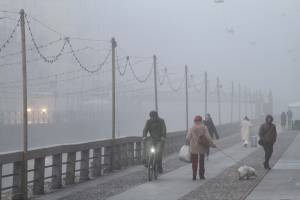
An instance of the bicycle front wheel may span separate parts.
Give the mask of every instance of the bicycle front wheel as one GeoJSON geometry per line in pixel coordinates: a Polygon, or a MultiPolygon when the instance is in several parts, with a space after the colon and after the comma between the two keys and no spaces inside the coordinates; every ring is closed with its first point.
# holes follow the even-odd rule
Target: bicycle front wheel
{"type": "Polygon", "coordinates": [[[154,179],[157,180],[158,176],[158,163],[155,155],[155,158],[153,160],[153,171],[154,179]]]}
{"type": "Polygon", "coordinates": [[[153,157],[151,156],[149,156],[148,163],[148,181],[152,181],[153,179],[153,168],[154,168],[152,160],[155,160],[151,158],[153,157]]]}

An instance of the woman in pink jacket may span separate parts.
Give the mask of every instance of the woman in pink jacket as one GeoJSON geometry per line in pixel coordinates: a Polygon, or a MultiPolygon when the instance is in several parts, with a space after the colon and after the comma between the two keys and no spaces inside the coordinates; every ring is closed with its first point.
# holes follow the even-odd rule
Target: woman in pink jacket
{"type": "Polygon", "coordinates": [[[198,164],[198,160],[199,162],[199,175],[200,179],[205,179],[204,172],[205,174],[204,162],[205,154],[208,152],[209,146],[216,147],[212,140],[210,136],[207,128],[202,122],[202,117],[197,115],[194,119],[194,124],[192,128],[189,131],[186,138],[187,142],[190,146],[191,157],[192,165],[193,176],[193,180],[196,180],[198,164]]]}

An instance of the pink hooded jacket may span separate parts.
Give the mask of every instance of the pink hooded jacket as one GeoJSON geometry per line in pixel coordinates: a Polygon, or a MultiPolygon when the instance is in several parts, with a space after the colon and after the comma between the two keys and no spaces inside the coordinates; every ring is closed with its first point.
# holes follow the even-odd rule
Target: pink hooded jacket
{"type": "Polygon", "coordinates": [[[202,124],[195,123],[191,129],[189,131],[186,138],[188,142],[190,145],[190,150],[192,154],[199,154],[197,153],[203,154],[208,152],[208,147],[199,144],[199,140],[200,136],[205,135],[205,136],[210,143],[211,144],[213,144],[213,142],[209,134],[207,127],[201,123],[202,124]]]}

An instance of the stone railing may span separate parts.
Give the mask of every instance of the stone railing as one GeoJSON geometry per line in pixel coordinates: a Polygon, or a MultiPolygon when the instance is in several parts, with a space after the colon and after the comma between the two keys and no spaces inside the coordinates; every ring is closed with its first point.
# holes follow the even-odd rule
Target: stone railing
{"type": "MultiPolygon", "coordinates": [[[[110,139],[76,144],[71,144],[28,150],[27,157],[27,162],[28,168],[27,172],[28,180],[27,184],[31,195],[40,195],[50,190],[61,188],[66,185],[70,185],[101,176],[113,170],[119,170],[131,166],[141,164],[142,160],[143,143],[141,137],[124,137],[115,140],[113,159],[114,159],[112,170],[111,153],[112,142],[110,139]]],[[[0,182],[1,194],[10,193],[11,199],[19,199],[21,194],[22,166],[22,152],[12,152],[10,153],[0,154],[0,182]],[[8,170],[3,170],[6,168],[11,168],[8,170]],[[6,184],[1,185],[2,182],[6,184]]],[[[184,143],[186,133],[183,131],[168,133],[165,149],[165,155],[177,152],[184,143]]],[[[239,122],[232,124],[225,124],[217,127],[220,133],[220,138],[239,131],[239,122]]]]}
{"type": "MultiPolygon", "coordinates": [[[[31,189],[33,195],[39,195],[45,193],[45,181],[50,182],[50,189],[57,189],[66,185],[70,185],[79,182],[85,181],[91,178],[100,176],[111,171],[111,140],[103,140],[84,143],[63,145],[30,150],[27,154],[27,161],[28,168],[27,172],[28,176],[28,185],[31,189]],[[48,162],[45,160],[51,160],[48,162]]],[[[11,152],[13,153],[0,154],[0,183],[1,193],[7,191],[11,192],[12,199],[20,199],[21,190],[22,168],[22,152],[11,152]],[[4,165],[10,165],[12,170],[7,170],[12,172],[6,174],[2,173],[4,165]],[[1,186],[2,181],[11,184],[8,186],[1,186]]],[[[115,139],[114,158],[114,169],[121,169],[128,166],[140,164],[141,162],[142,148],[141,137],[127,137],[123,138],[115,139]]]]}

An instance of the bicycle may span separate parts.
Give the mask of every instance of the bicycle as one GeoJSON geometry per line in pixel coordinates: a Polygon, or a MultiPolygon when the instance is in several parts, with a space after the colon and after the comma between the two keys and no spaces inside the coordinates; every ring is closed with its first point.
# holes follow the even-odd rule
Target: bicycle
{"type": "Polygon", "coordinates": [[[157,180],[159,171],[158,166],[157,156],[158,150],[157,146],[152,142],[150,138],[147,138],[145,139],[149,141],[145,141],[149,143],[150,143],[149,148],[147,148],[148,153],[147,154],[147,159],[148,177],[148,181],[157,180]]]}

